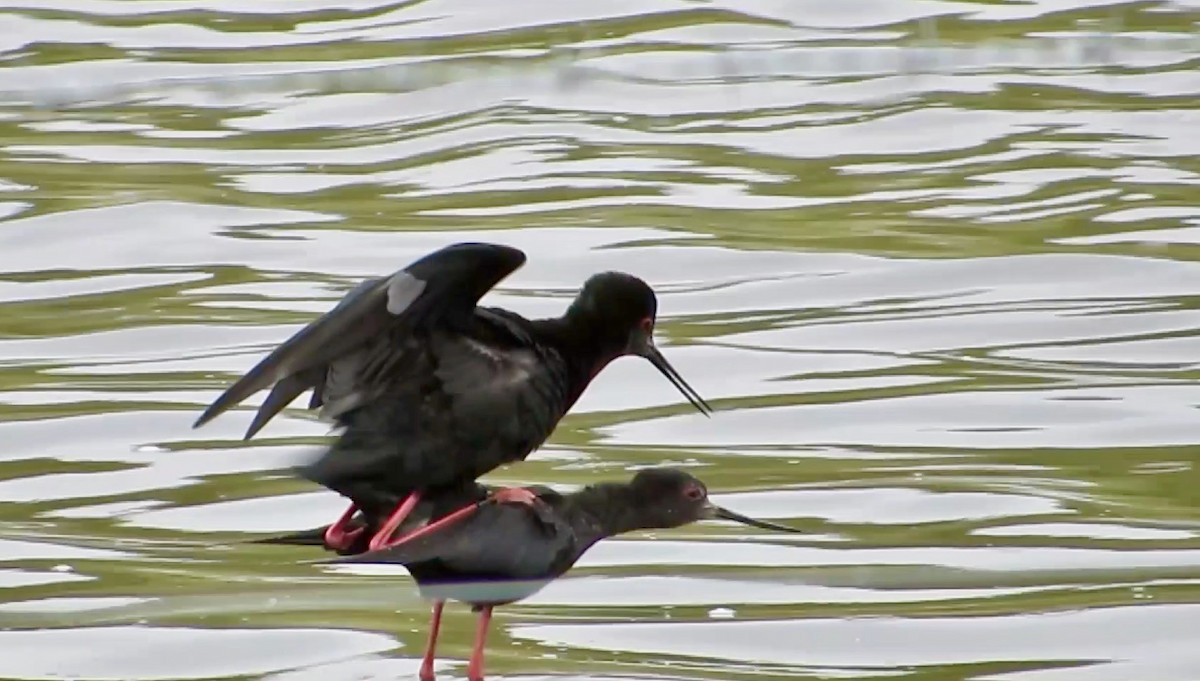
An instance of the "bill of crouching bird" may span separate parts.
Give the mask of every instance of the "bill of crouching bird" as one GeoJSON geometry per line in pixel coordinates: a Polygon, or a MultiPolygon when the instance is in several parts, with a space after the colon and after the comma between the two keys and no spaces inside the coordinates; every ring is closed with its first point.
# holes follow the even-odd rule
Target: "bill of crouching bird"
{"type": "MultiPolygon", "coordinates": [[[[638,530],[679,527],[701,519],[725,519],[760,528],[799,534],[801,530],[740,515],[709,502],[705,484],[685,471],[665,467],[640,470],[629,482],[595,484],[565,495],[541,486],[521,488],[532,497],[531,503],[502,501],[477,483],[425,496],[401,528],[407,534],[388,547],[340,559],[333,562],[396,564],[406,566],[423,597],[433,602],[428,642],[420,671],[420,681],[431,681],[437,642],[445,600],[467,602],[478,614],[478,626],[468,669],[469,681],[480,681],[484,675],[484,650],[493,607],[525,599],[568,571],[593,544],[607,537],[638,530]]],[[[322,545],[326,527],[265,540],[261,543],[322,545]]]]}
{"type": "MultiPolygon", "coordinates": [[[[194,423],[197,428],[260,390],[272,387],[246,433],[247,440],[304,390],[313,389],[310,406],[345,429],[319,457],[299,467],[299,475],[346,496],[353,503],[323,537],[329,548],[347,550],[366,538],[370,549],[385,547],[424,494],[459,488],[501,465],[522,460],[543,443],[593,379],[611,361],[626,354],[645,357],[704,415],[712,410],[656,349],[653,338],[658,302],[651,287],[633,275],[609,271],[591,276],[561,317],[530,320],[508,310],[477,305],[481,297],[526,261],[524,252],[507,246],[464,242],[433,252],[390,276],[364,281],[329,311],[288,339],[219,396],[194,423]],[[352,528],[356,515],[366,521],[352,528]]],[[[497,492],[502,500],[532,503],[534,497],[520,487],[497,492]]]]}

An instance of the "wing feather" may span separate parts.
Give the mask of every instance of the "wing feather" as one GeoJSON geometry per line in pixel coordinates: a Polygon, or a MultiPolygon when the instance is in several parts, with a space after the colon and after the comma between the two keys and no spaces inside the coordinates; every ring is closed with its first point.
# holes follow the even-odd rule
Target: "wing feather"
{"type": "Polygon", "coordinates": [[[524,263],[525,253],[513,248],[491,244],[465,243],[452,245],[430,254],[388,277],[364,281],[341,300],[334,308],[303,328],[268,355],[218,397],[192,426],[199,427],[256,393],[272,385],[277,385],[259,411],[245,437],[249,438],[294,398],[308,388],[320,388],[311,401],[313,406],[324,402],[326,374],[330,365],[380,337],[388,329],[401,325],[413,329],[434,326],[444,321],[454,321],[472,313],[483,295],[524,263]]]}
{"type": "Polygon", "coordinates": [[[271,419],[288,404],[308,388],[317,384],[321,379],[312,375],[317,372],[309,369],[293,375],[287,376],[276,383],[257,412],[245,436],[246,440],[258,432],[271,419]]]}

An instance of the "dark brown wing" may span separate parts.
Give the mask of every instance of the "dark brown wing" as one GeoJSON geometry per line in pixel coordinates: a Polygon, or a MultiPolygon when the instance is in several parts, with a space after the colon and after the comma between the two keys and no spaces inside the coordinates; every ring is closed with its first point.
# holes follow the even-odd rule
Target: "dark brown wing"
{"type": "Polygon", "coordinates": [[[344,297],[333,309],[305,327],[273,351],[216,399],[192,426],[199,427],[253,394],[274,384],[272,391],[259,409],[245,437],[250,438],[299,394],[310,387],[318,389],[310,406],[321,405],[330,364],[387,332],[394,337],[396,327],[411,329],[428,328],[443,322],[461,321],[473,313],[480,298],[500,281],[524,264],[526,257],[522,251],[501,245],[474,243],[463,243],[446,247],[429,255],[388,277],[365,281],[344,297]]]}

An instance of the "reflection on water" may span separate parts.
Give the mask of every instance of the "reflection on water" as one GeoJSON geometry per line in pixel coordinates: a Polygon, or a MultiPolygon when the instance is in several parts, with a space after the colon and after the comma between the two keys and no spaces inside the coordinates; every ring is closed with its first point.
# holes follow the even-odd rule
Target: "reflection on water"
{"type": "MultiPolygon", "coordinates": [[[[619,268],[645,277],[660,291],[660,346],[718,411],[704,420],[642,361],[618,361],[601,375],[543,451],[489,478],[575,486],[660,462],[700,469],[719,503],[810,532],[785,538],[716,521],[599,544],[567,579],[496,615],[488,672],[507,679],[947,678],[1192,681],[1200,667],[1200,518],[1196,507],[1200,273],[1192,263],[1200,234],[1200,121],[1195,2],[616,2],[285,2],[16,2],[0,22],[0,442],[0,678],[354,680],[414,677],[428,613],[401,569],[315,566],[311,550],[244,544],[245,539],[327,523],[342,503],[283,472],[328,433],[298,402],[251,442],[241,442],[252,406],[193,432],[194,417],[226,383],[364,276],[383,274],[453,240],[491,240],[525,249],[530,261],[486,300],[532,316],[559,314],[588,272],[619,268]]],[[[462,679],[473,626],[464,607],[447,611],[439,672],[462,679]]]]}

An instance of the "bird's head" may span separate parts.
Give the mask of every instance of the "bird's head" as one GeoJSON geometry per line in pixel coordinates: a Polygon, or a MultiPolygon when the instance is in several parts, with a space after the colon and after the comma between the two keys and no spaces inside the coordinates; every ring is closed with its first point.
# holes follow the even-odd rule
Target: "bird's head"
{"type": "Polygon", "coordinates": [[[709,404],[686,382],[656,347],[653,339],[657,310],[657,298],[652,288],[636,276],[618,272],[605,272],[589,277],[567,314],[590,319],[589,329],[598,336],[597,341],[608,350],[609,359],[626,355],[635,355],[645,358],[659,370],[699,411],[707,416],[713,412],[709,404]]]}
{"type": "Polygon", "coordinates": [[[801,533],[797,529],[744,516],[714,504],[709,500],[706,486],[699,479],[684,471],[674,468],[660,467],[640,470],[629,484],[634,512],[638,517],[641,528],[674,528],[704,519],[723,519],[758,528],[795,533],[801,533]]]}

